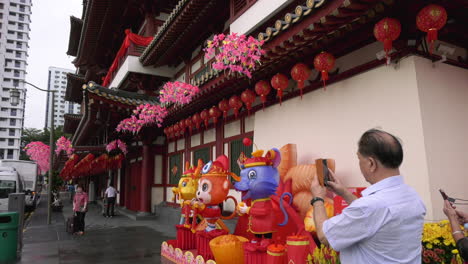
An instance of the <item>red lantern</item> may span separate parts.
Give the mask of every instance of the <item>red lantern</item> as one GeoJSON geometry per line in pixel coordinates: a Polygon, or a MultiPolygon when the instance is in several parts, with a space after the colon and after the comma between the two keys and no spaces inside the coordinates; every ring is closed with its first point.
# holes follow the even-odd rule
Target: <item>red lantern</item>
{"type": "Polygon", "coordinates": [[[192,128],[193,122],[192,124],[192,119],[193,118],[189,117],[184,121],[185,123],[185,125],[189,130],[190,135],[192,132],[192,128]]]}
{"type": "Polygon", "coordinates": [[[209,121],[209,114],[208,110],[204,109],[200,114],[201,119],[204,121],[205,127],[206,128],[208,127],[209,121]]]}
{"type": "Polygon", "coordinates": [[[227,114],[230,108],[229,103],[229,101],[225,99],[221,101],[220,101],[218,105],[218,107],[223,113],[224,119],[228,118],[227,117],[227,114]]]}
{"type": "Polygon", "coordinates": [[[243,145],[248,147],[252,145],[252,143],[253,143],[251,139],[246,137],[246,138],[243,139],[243,145]]]}
{"type": "Polygon", "coordinates": [[[260,96],[262,104],[263,104],[263,108],[264,110],[266,99],[267,101],[267,96],[270,92],[271,91],[271,87],[269,83],[267,81],[264,80],[258,81],[255,86],[255,92],[260,96]]]}
{"type": "Polygon", "coordinates": [[[234,114],[237,119],[239,111],[243,104],[239,96],[235,95],[229,99],[229,106],[234,110],[234,114]]]}
{"type": "Polygon", "coordinates": [[[279,97],[280,101],[280,105],[282,104],[282,100],[283,92],[288,86],[289,81],[287,76],[283,74],[279,73],[278,73],[272,77],[271,82],[272,87],[277,90],[277,96],[279,97]]]}
{"type": "Polygon", "coordinates": [[[216,125],[218,119],[222,114],[222,113],[217,106],[213,106],[209,111],[209,112],[210,119],[211,117],[216,125]]]}
{"type": "Polygon", "coordinates": [[[335,64],[335,59],[333,55],[327,52],[321,52],[321,53],[317,55],[314,59],[314,66],[317,71],[321,72],[322,79],[325,89],[326,82],[329,78],[328,77],[328,71],[332,70],[335,64]]]}
{"type": "Polygon", "coordinates": [[[184,136],[185,132],[185,128],[186,128],[184,120],[182,120],[178,123],[179,125],[179,132],[181,136],[184,136]]]}
{"type": "Polygon", "coordinates": [[[391,18],[384,18],[378,22],[374,27],[374,35],[376,39],[384,44],[384,50],[386,54],[387,64],[389,63],[389,58],[388,54],[392,49],[392,41],[396,40],[399,36],[401,32],[401,25],[399,21],[395,19],[391,18]]]}
{"type": "Polygon", "coordinates": [[[254,92],[248,89],[241,93],[241,99],[246,106],[247,110],[248,110],[248,114],[250,115],[250,111],[255,100],[256,96],[254,92]]]}
{"type": "Polygon", "coordinates": [[[168,132],[169,136],[167,137],[172,138],[174,137],[174,128],[175,127],[171,126],[168,128],[168,132]]]}
{"type": "Polygon", "coordinates": [[[199,113],[195,113],[192,117],[192,122],[196,127],[199,131],[200,127],[202,121],[199,113]]]}
{"type": "Polygon", "coordinates": [[[177,138],[179,134],[180,128],[178,123],[175,123],[173,126],[173,130],[176,138],[177,138]]]}
{"type": "Polygon", "coordinates": [[[303,63],[299,63],[295,65],[294,66],[291,71],[291,75],[293,80],[297,81],[297,85],[300,90],[301,98],[302,99],[304,84],[306,80],[310,77],[311,71],[308,66],[303,63]]]}
{"type": "Polygon", "coordinates": [[[165,127],[163,131],[167,138],[169,137],[169,134],[167,126],[166,129],[165,127]]]}
{"type": "Polygon", "coordinates": [[[430,55],[433,51],[433,47],[434,41],[438,39],[438,31],[446,24],[447,20],[447,13],[445,9],[441,6],[433,4],[430,4],[422,9],[417,15],[416,22],[418,28],[422,31],[427,33],[427,40],[430,44],[430,55]]]}

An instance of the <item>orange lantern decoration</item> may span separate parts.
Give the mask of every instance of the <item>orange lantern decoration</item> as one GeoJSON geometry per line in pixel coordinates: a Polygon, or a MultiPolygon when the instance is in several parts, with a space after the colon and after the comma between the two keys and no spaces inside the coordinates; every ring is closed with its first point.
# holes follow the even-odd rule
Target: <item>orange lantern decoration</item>
{"type": "Polygon", "coordinates": [[[300,91],[301,96],[301,100],[302,99],[304,84],[306,80],[310,77],[311,71],[308,66],[303,63],[299,63],[295,65],[294,66],[291,71],[291,75],[293,80],[297,81],[297,85],[300,91]]]}
{"type": "Polygon", "coordinates": [[[250,115],[250,111],[255,100],[256,96],[254,92],[248,89],[244,91],[243,91],[241,95],[241,99],[244,104],[245,104],[248,111],[248,115],[250,115]]]}
{"type": "Polygon", "coordinates": [[[175,136],[176,139],[179,135],[180,128],[178,123],[176,123],[173,125],[173,129],[175,136]]]}
{"type": "Polygon", "coordinates": [[[401,32],[401,25],[399,21],[395,19],[391,18],[384,18],[378,22],[374,27],[374,35],[376,39],[384,44],[384,50],[386,55],[388,65],[390,61],[389,53],[392,49],[392,41],[396,40],[399,36],[401,32]]]}
{"type": "Polygon", "coordinates": [[[181,136],[184,136],[185,132],[185,128],[186,128],[184,120],[182,120],[178,123],[179,125],[179,132],[181,136]]]}
{"type": "Polygon", "coordinates": [[[192,127],[193,123],[192,122],[192,118],[190,117],[184,120],[185,124],[185,125],[189,130],[189,134],[193,133],[192,132],[192,127]]]}
{"type": "Polygon", "coordinates": [[[192,124],[195,125],[198,130],[200,129],[200,126],[202,121],[199,113],[195,113],[192,117],[192,124]]]}
{"type": "Polygon", "coordinates": [[[430,44],[430,55],[433,51],[433,47],[434,41],[438,39],[438,31],[446,24],[447,20],[447,13],[445,9],[441,6],[433,4],[430,4],[418,12],[416,19],[416,23],[418,28],[422,31],[427,33],[427,40],[430,44]]]}
{"type": "Polygon", "coordinates": [[[289,82],[288,78],[286,75],[279,73],[278,73],[272,77],[271,82],[271,86],[275,89],[277,90],[277,96],[279,97],[280,101],[280,105],[282,104],[282,100],[283,92],[288,86],[289,82]]]}
{"type": "Polygon", "coordinates": [[[239,96],[235,95],[229,99],[229,106],[234,110],[234,114],[237,119],[239,111],[243,104],[239,96]]]}
{"type": "Polygon", "coordinates": [[[264,110],[266,99],[267,101],[267,96],[270,92],[271,91],[271,87],[269,83],[267,81],[264,80],[258,81],[255,86],[255,92],[260,96],[262,104],[263,104],[263,108],[264,110]]]}
{"type": "Polygon", "coordinates": [[[225,99],[221,101],[220,101],[218,105],[218,108],[223,112],[223,116],[226,121],[227,115],[227,114],[230,108],[229,103],[229,101],[225,99]]]}
{"type": "Polygon", "coordinates": [[[335,59],[333,55],[327,52],[321,52],[321,53],[317,55],[314,59],[314,66],[317,71],[321,72],[321,75],[324,87],[325,89],[326,82],[329,78],[328,77],[328,71],[332,70],[335,64],[335,59]]]}
{"type": "Polygon", "coordinates": [[[217,106],[213,106],[209,111],[209,115],[213,120],[214,124],[216,124],[218,119],[222,114],[222,113],[217,106]]]}
{"type": "Polygon", "coordinates": [[[174,132],[173,128],[174,130],[173,126],[170,126],[168,129],[168,136],[169,138],[173,138],[174,136],[174,132]]]}
{"type": "Polygon", "coordinates": [[[205,127],[206,128],[208,127],[209,121],[209,114],[208,110],[204,109],[200,114],[201,120],[203,120],[205,127]]]}

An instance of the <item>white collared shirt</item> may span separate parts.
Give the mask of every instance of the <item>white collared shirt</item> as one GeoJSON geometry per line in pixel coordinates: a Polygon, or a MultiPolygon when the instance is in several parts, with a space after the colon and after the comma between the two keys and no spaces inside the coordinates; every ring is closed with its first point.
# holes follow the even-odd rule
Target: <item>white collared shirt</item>
{"type": "Polygon", "coordinates": [[[112,197],[116,197],[117,193],[117,191],[114,187],[110,186],[106,189],[105,194],[106,196],[110,198],[112,197]]]}
{"type": "Polygon", "coordinates": [[[404,183],[402,176],[391,176],[372,185],[362,192],[363,197],[354,201],[340,214],[325,221],[323,225],[323,231],[331,247],[340,253],[341,264],[421,264],[421,240],[426,209],[421,199],[414,189],[404,183]]]}

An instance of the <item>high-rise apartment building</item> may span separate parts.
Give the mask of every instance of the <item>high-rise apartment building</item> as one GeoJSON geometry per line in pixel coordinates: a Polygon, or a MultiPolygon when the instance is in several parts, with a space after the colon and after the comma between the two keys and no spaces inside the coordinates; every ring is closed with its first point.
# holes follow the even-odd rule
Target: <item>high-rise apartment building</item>
{"type": "MultiPolygon", "coordinates": [[[[67,85],[67,73],[72,73],[75,71],[68,69],[53,67],[49,67],[48,74],[48,90],[56,90],[54,101],[54,126],[56,127],[64,125],[64,114],[76,114],[80,113],[80,105],[75,103],[70,102],[65,100],[65,93],[67,85]]],[[[51,93],[48,93],[47,98],[45,125],[46,127],[50,127],[50,118],[51,102],[52,98],[51,93]]]]}
{"type": "Polygon", "coordinates": [[[0,95],[1,99],[0,104],[0,159],[19,159],[20,145],[22,130],[24,122],[24,115],[26,92],[25,85],[20,80],[25,80],[27,61],[28,56],[31,8],[31,0],[2,0],[0,3],[0,80],[1,86],[0,95]],[[10,102],[10,89],[17,88],[21,92],[19,105],[12,106],[10,102]]]}

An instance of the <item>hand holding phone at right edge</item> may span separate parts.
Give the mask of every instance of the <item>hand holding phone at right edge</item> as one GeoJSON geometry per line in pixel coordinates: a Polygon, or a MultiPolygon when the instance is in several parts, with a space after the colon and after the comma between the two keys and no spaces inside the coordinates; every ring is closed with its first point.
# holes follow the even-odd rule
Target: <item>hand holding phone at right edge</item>
{"type": "Polygon", "coordinates": [[[344,198],[347,203],[349,204],[353,201],[357,199],[357,197],[352,194],[341,182],[335,175],[335,174],[331,169],[327,169],[329,170],[329,180],[327,183],[327,187],[336,194],[344,198]]]}
{"type": "Polygon", "coordinates": [[[458,221],[459,216],[458,216],[457,212],[453,206],[448,200],[444,200],[444,206],[443,211],[445,215],[450,219],[448,220],[454,221],[458,221]]]}

